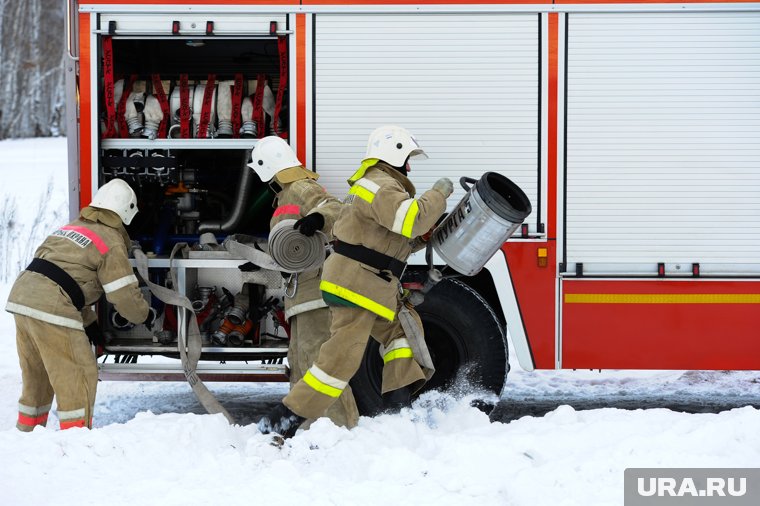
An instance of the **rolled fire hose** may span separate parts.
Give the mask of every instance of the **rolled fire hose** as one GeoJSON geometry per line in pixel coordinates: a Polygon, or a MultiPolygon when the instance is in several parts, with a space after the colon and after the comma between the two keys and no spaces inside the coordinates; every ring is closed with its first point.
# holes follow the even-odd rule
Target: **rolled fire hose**
{"type": "Polygon", "coordinates": [[[295,273],[317,269],[324,263],[326,256],[325,246],[327,242],[326,236],[320,231],[309,237],[292,227],[297,221],[293,219],[287,219],[280,222],[271,229],[269,239],[269,252],[271,256],[283,272],[295,273]]]}
{"type": "MultiPolygon", "coordinates": [[[[231,425],[235,423],[233,418],[207,388],[196,373],[196,369],[201,353],[202,339],[191,301],[176,291],[156,284],[149,281],[148,270],[148,259],[140,249],[134,249],[137,270],[151,291],[153,295],[166,304],[172,305],[186,309],[189,316],[189,323],[186,334],[178,327],[178,346],[184,374],[198,400],[210,414],[222,413],[231,425]]],[[[176,272],[172,266],[172,260],[176,252],[188,244],[178,243],[174,248],[170,257],[170,278],[174,287],[178,286],[176,280],[176,272]]]]}
{"type": "Polygon", "coordinates": [[[424,332],[420,325],[420,323],[412,314],[406,304],[402,303],[401,308],[398,313],[399,321],[410,344],[415,360],[421,367],[427,382],[433,376],[435,369],[433,362],[426,343],[424,339],[424,332]]]}
{"type": "Polygon", "coordinates": [[[222,246],[228,251],[234,255],[244,259],[260,267],[278,272],[281,268],[269,254],[255,247],[255,240],[250,236],[240,235],[236,234],[230,236],[224,241],[222,246]]]}

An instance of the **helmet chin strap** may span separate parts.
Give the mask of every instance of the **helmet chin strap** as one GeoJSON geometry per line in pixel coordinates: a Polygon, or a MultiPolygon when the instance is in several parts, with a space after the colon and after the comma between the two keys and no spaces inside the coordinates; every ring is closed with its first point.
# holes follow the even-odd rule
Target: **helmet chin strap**
{"type": "Polygon", "coordinates": [[[394,167],[395,169],[401,173],[401,174],[406,175],[411,171],[411,168],[409,162],[409,158],[408,156],[404,163],[401,167],[394,167]]]}

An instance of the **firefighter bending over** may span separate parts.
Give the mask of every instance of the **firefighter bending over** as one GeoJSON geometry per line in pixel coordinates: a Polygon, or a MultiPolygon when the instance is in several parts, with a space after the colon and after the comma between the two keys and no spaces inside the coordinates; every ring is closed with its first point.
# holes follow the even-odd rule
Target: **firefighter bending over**
{"type": "MultiPolygon", "coordinates": [[[[271,136],[259,140],[253,152],[250,166],[264,182],[272,181],[276,194],[276,207],[270,223],[270,229],[285,219],[295,219],[294,229],[307,236],[313,236],[318,230],[324,232],[330,239],[333,225],[339,214],[342,206],[340,201],[327,193],[323,187],[316,182],[318,173],[305,169],[289,145],[281,137],[271,136]]],[[[321,268],[290,275],[286,284],[285,315],[290,324],[290,340],[288,354],[291,386],[295,385],[312,365],[322,345],[330,336],[330,311],[320,294],[319,285],[322,270],[321,268]]],[[[357,424],[359,413],[351,390],[348,386],[324,414],[336,425],[352,428],[357,424]]]]}
{"type": "Polygon", "coordinates": [[[22,392],[19,402],[18,430],[31,431],[38,425],[45,426],[54,395],[57,400],[57,412],[61,429],[76,427],[91,427],[98,375],[96,360],[91,344],[102,340],[92,306],[104,293],[122,317],[134,323],[143,323],[150,328],[156,316],[142,295],[128,258],[130,239],[123,225],[128,225],[138,211],[135,193],[125,181],[114,179],[100,188],[89,206],[82,209],[79,219],[53,232],[38,248],[30,265],[19,275],[10,292],[6,310],[14,314],[17,337],[17,347],[22,374],[22,392]]]}
{"type": "Polygon", "coordinates": [[[325,262],[320,288],[324,299],[332,309],[331,338],[322,346],[316,361],[278,406],[258,424],[262,433],[276,432],[286,437],[292,436],[303,419],[319,417],[329,408],[348,386],[349,381],[359,368],[370,335],[381,344],[384,364],[382,382],[383,405],[391,412],[410,405],[412,393],[425,383],[425,375],[415,360],[411,348],[397,317],[401,304],[402,287],[399,280],[416,239],[428,232],[446,209],[446,200],[454,190],[448,178],[440,178],[430,190],[415,198],[415,188],[407,176],[410,158],[427,156],[407,129],[395,126],[386,126],[377,129],[370,135],[365,158],[359,169],[349,180],[350,190],[343,210],[333,229],[336,238],[334,252],[325,262]]]}

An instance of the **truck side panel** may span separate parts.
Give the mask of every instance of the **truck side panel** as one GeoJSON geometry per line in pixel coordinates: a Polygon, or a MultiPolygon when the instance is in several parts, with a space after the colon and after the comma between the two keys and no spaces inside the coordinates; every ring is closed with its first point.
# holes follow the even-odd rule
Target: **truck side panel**
{"type": "Polygon", "coordinates": [[[757,324],[760,311],[760,281],[662,280],[589,280],[566,280],[562,281],[562,368],[647,369],[760,369],[760,329],[757,324]]]}

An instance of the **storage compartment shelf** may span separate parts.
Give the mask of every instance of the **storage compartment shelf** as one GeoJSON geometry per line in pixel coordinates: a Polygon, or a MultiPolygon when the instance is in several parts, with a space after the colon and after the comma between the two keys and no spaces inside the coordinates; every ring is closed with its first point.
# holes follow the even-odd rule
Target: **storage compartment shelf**
{"type": "Polygon", "coordinates": [[[130,138],[128,139],[105,139],[100,142],[101,149],[161,149],[165,150],[172,149],[240,149],[244,150],[253,149],[258,139],[224,139],[220,138],[212,139],[156,139],[152,140],[137,138],[130,138]]]}

